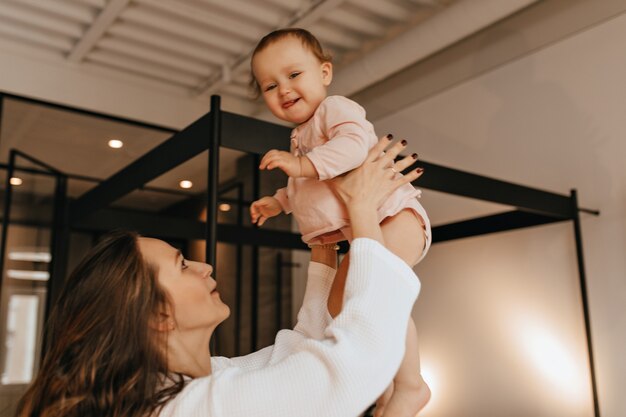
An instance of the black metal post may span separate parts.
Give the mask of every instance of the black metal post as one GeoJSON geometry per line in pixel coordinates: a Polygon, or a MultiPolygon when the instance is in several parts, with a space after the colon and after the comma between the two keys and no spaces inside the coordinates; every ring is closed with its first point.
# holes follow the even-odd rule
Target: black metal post
{"type": "MultiPolygon", "coordinates": [[[[252,249],[252,288],[251,311],[251,351],[257,351],[258,326],[259,276],[259,247],[257,242],[253,242],[252,249]]],[[[258,167],[260,162],[260,157],[256,154],[252,157],[253,189],[253,201],[257,200],[260,195],[260,175],[258,167]]]]}
{"type": "Polygon", "coordinates": [[[15,165],[15,161],[16,155],[15,150],[11,150],[9,154],[9,161],[5,183],[4,205],[3,210],[2,228],[0,240],[0,297],[1,295],[4,275],[4,268],[6,252],[6,247],[9,223],[10,223],[10,212],[12,196],[12,190],[11,179],[13,176],[15,165]]]}
{"type": "Polygon", "coordinates": [[[218,187],[219,181],[219,152],[221,137],[221,120],[220,97],[213,94],[211,101],[209,147],[207,193],[206,239],[206,262],[212,265],[215,272],[216,264],[217,222],[218,187]]]}
{"type": "Polygon", "coordinates": [[[589,366],[593,400],[594,412],[594,417],[600,417],[600,413],[598,396],[596,379],[595,366],[593,351],[591,327],[588,298],[582,241],[581,225],[578,206],[577,191],[574,189],[571,190],[571,206],[574,228],[578,267],[581,296],[585,326],[585,333],[587,344],[589,366]]]}
{"type": "Polygon", "coordinates": [[[281,251],[279,251],[276,257],[276,272],[275,295],[275,326],[276,332],[280,331],[282,327],[282,284],[283,278],[282,274],[283,270],[283,256],[281,251]]]}
{"type": "MultiPolygon", "coordinates": [[[[56,182],[53,218],[51,229],[50,251],[52,258],[49,267],[50,278],[49,279],[46,297],[44,321],[46,323],[50,313],[59,296],[66,278],[69,243],[69,215],[67,195],[67,186],[68,178],[64,175],[56,175],[56,182]]],[[[44,331],[44,338],[41,353],[42,358],[46,353],[48,345],[48,334],[44,331]]]]}
{"type": "MultiPolygon", "coordinates": [[[[206,233],[205,262],[213,266],[213,276],[216,277],[217,221],[218,189],[219,179],[219,152],[221,137],[221,120],[220,97],[213,94],[211,97],[211,111],[209,115],[209,124],[208,167],[207,190],[206,219],[206,233]]],[[[217,354],[219,333],[216,329],[212,338],[210,349],[213,354],[217,354]]]]}
{"type": "MultiPolygon", "coordinates": [[[[235,318],[235,352],[237,356],[241,355],[241,345],[240,340],[241,336],[240,332],[241,326],[241,307],[243,295],[242,289],[243,289],[242,265],[243,247],[241,244],[236,244],[236,271],[235,318]]],[[[244,192],[243,183],[239,183],[237,187],[237,227],[243,227],[243,204],[244,192]]]]}

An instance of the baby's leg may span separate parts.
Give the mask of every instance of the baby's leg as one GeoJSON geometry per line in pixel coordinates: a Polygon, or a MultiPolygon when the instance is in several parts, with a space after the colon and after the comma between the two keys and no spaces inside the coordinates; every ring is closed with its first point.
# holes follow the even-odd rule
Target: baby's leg
{"type": "MultiPolygon", "coordinates": [[[[393,395],[384,406],[384,415],[392,417],[414,417],[416,413],[424,407],[430,398],[430,391],[421,374],[416,328],[412,318],[410,318],[407,329],[406,348],[405,355],[397,374],[394,379],[393,395]]],[[[381,226],[387,248],[400,257],[412,267],[420,257],[425,245],[425,233],[421,220],[410,210],[405,210],[384,221],[381,226]]]]}
{"type": "Polygon", "coordinates": [[[329,313],[334,319],[341,311],[343,303],[343,299],[346,280],[349,263],[349,252],[343,258],[339,265],[332,284],[328,299],[327,305],[329,313]]]}

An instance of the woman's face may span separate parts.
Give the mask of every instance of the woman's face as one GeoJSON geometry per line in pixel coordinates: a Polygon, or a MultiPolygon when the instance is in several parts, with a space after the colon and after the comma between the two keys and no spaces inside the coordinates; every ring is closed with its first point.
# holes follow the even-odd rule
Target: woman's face
{"type": "Polygon", "coordinates": [[[140,250],[146,261],[158,267],[158,280],[161,287],[165,289],[170,297],[174,322],[177,330],[184,331],[199,329],[213,329],[230,315],[230,308],[223,303],[216,289],[216,282],[211,276],[213,269],[209,264],[185,260],[179,251],[162,240],[141,237],[138,241],[140,250]]]}

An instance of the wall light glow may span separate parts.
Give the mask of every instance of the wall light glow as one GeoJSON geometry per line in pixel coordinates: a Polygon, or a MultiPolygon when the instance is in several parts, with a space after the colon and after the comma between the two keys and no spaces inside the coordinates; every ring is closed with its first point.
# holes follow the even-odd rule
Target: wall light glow
{"type": "Polygon", "coordinates": [[[22,185],[23,181],[21,178],[17,177],[12,177],[10,180],[10,184],[16,186],[22,185]]]}
{"type": "Polygon", "coordinates": [[[566,402],[571,405],[579,405],[586,404],[589,398],[589,377],[586,371],[587,364],[577,362],[567,344],[561,340],[549,329],[537,323],[526,322],[519,330],[519,340],[522,353],[526,356],[530,363],[554,391],[558,391],[566,402]]]}
{"type": "Polygon", "coordinates": [[[219,210],[223,212],[227,212],[231,210],[231,205],[226,203],[223,203],[218,206],[219,210]]]}
{"type": "Polygon", "coordinates": [[[429,401],[419,415],[422,415],[422,413],[427,413],[424,415],[429,415],[428,412],[432,410],[437,407],[437,403],[439,399],[438,393],[441,388],[439,382],[439,375],[436,369],[429,363],[422,360],[421,367],[421,374],[424,380],[430,389],[431,393],[431,397],[429,401]]]}

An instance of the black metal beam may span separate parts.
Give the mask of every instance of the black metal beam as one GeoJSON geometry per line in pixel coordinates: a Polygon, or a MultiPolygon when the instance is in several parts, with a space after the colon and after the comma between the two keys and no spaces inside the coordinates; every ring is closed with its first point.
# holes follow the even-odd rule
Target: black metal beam
{"type": "Polygon", "coordinates": [[[418,161],[408,169],[425,168],[425,173],[413,184],[418,187],[447,193],[516,207],[522,210],[564,219],[573,219],[574,215],[570,203],[569,197],[555,193],[541,190],[471,173],[423,161],[418,161]]]}
{"type": "MultiPolygon", "coordinates": [[[[104,209],[90,215],[86,218],[72,221],[71,227],[73,230],[89,232],[104,232],[116,229],[127,229],[134,230],[146,236],[154,236],[169,239],[180,239],[184,240],[197,239],[205,239],[205,222],[190,219],[164,216],[159,214],[142,212],[133,210],[115,209],[104,209]]],[[[217,240],[223,243],[245,245],[255,245],[289,249],[308,250],[307,246],[302,242],[299,234],[251,227],[241,227],[229,224],[217,224],[217,240]]]]}
{"type": "Polygon", "coordinates": [[[222,112],[222,146],[233,149],[261,155],[272,149],[289,150],[289,139],[291,128],[236,114],[227,112],[222,112]]]}
{"type": "Polygon", "coordinates": [[[131,125],[148,129],[169,133],[176,133],[178,130],[167,127],[122,117],[87,110],[58,103],[46,101],[24,96],[21,96],[4,92],[0,92],[0,94],[12,100],[19,101],[69,112],[93,117],[131,125]]]}
{"type": "Polygon", "coordinates": [[[566,220],[559,218],[552,217],[516,210],[508,212],[476,218],[434,227],[432,231],[433,243],[438,243],[457,239],[470,237],[534,226],[557,222],[566,220]]]}
{"type": "Polygon", "coordinates": [[[104,208],[125,195],[141,187],[146,183],[156,178],[195,156],[208,149],[208,138],[210,134],[211,124],[211,115],[208,113],[180,132],[176,134],[99,185],[86,193],[73,203],[71,207],[71,218],[77,218],[84,217],[100,209],[104,208]]]}

